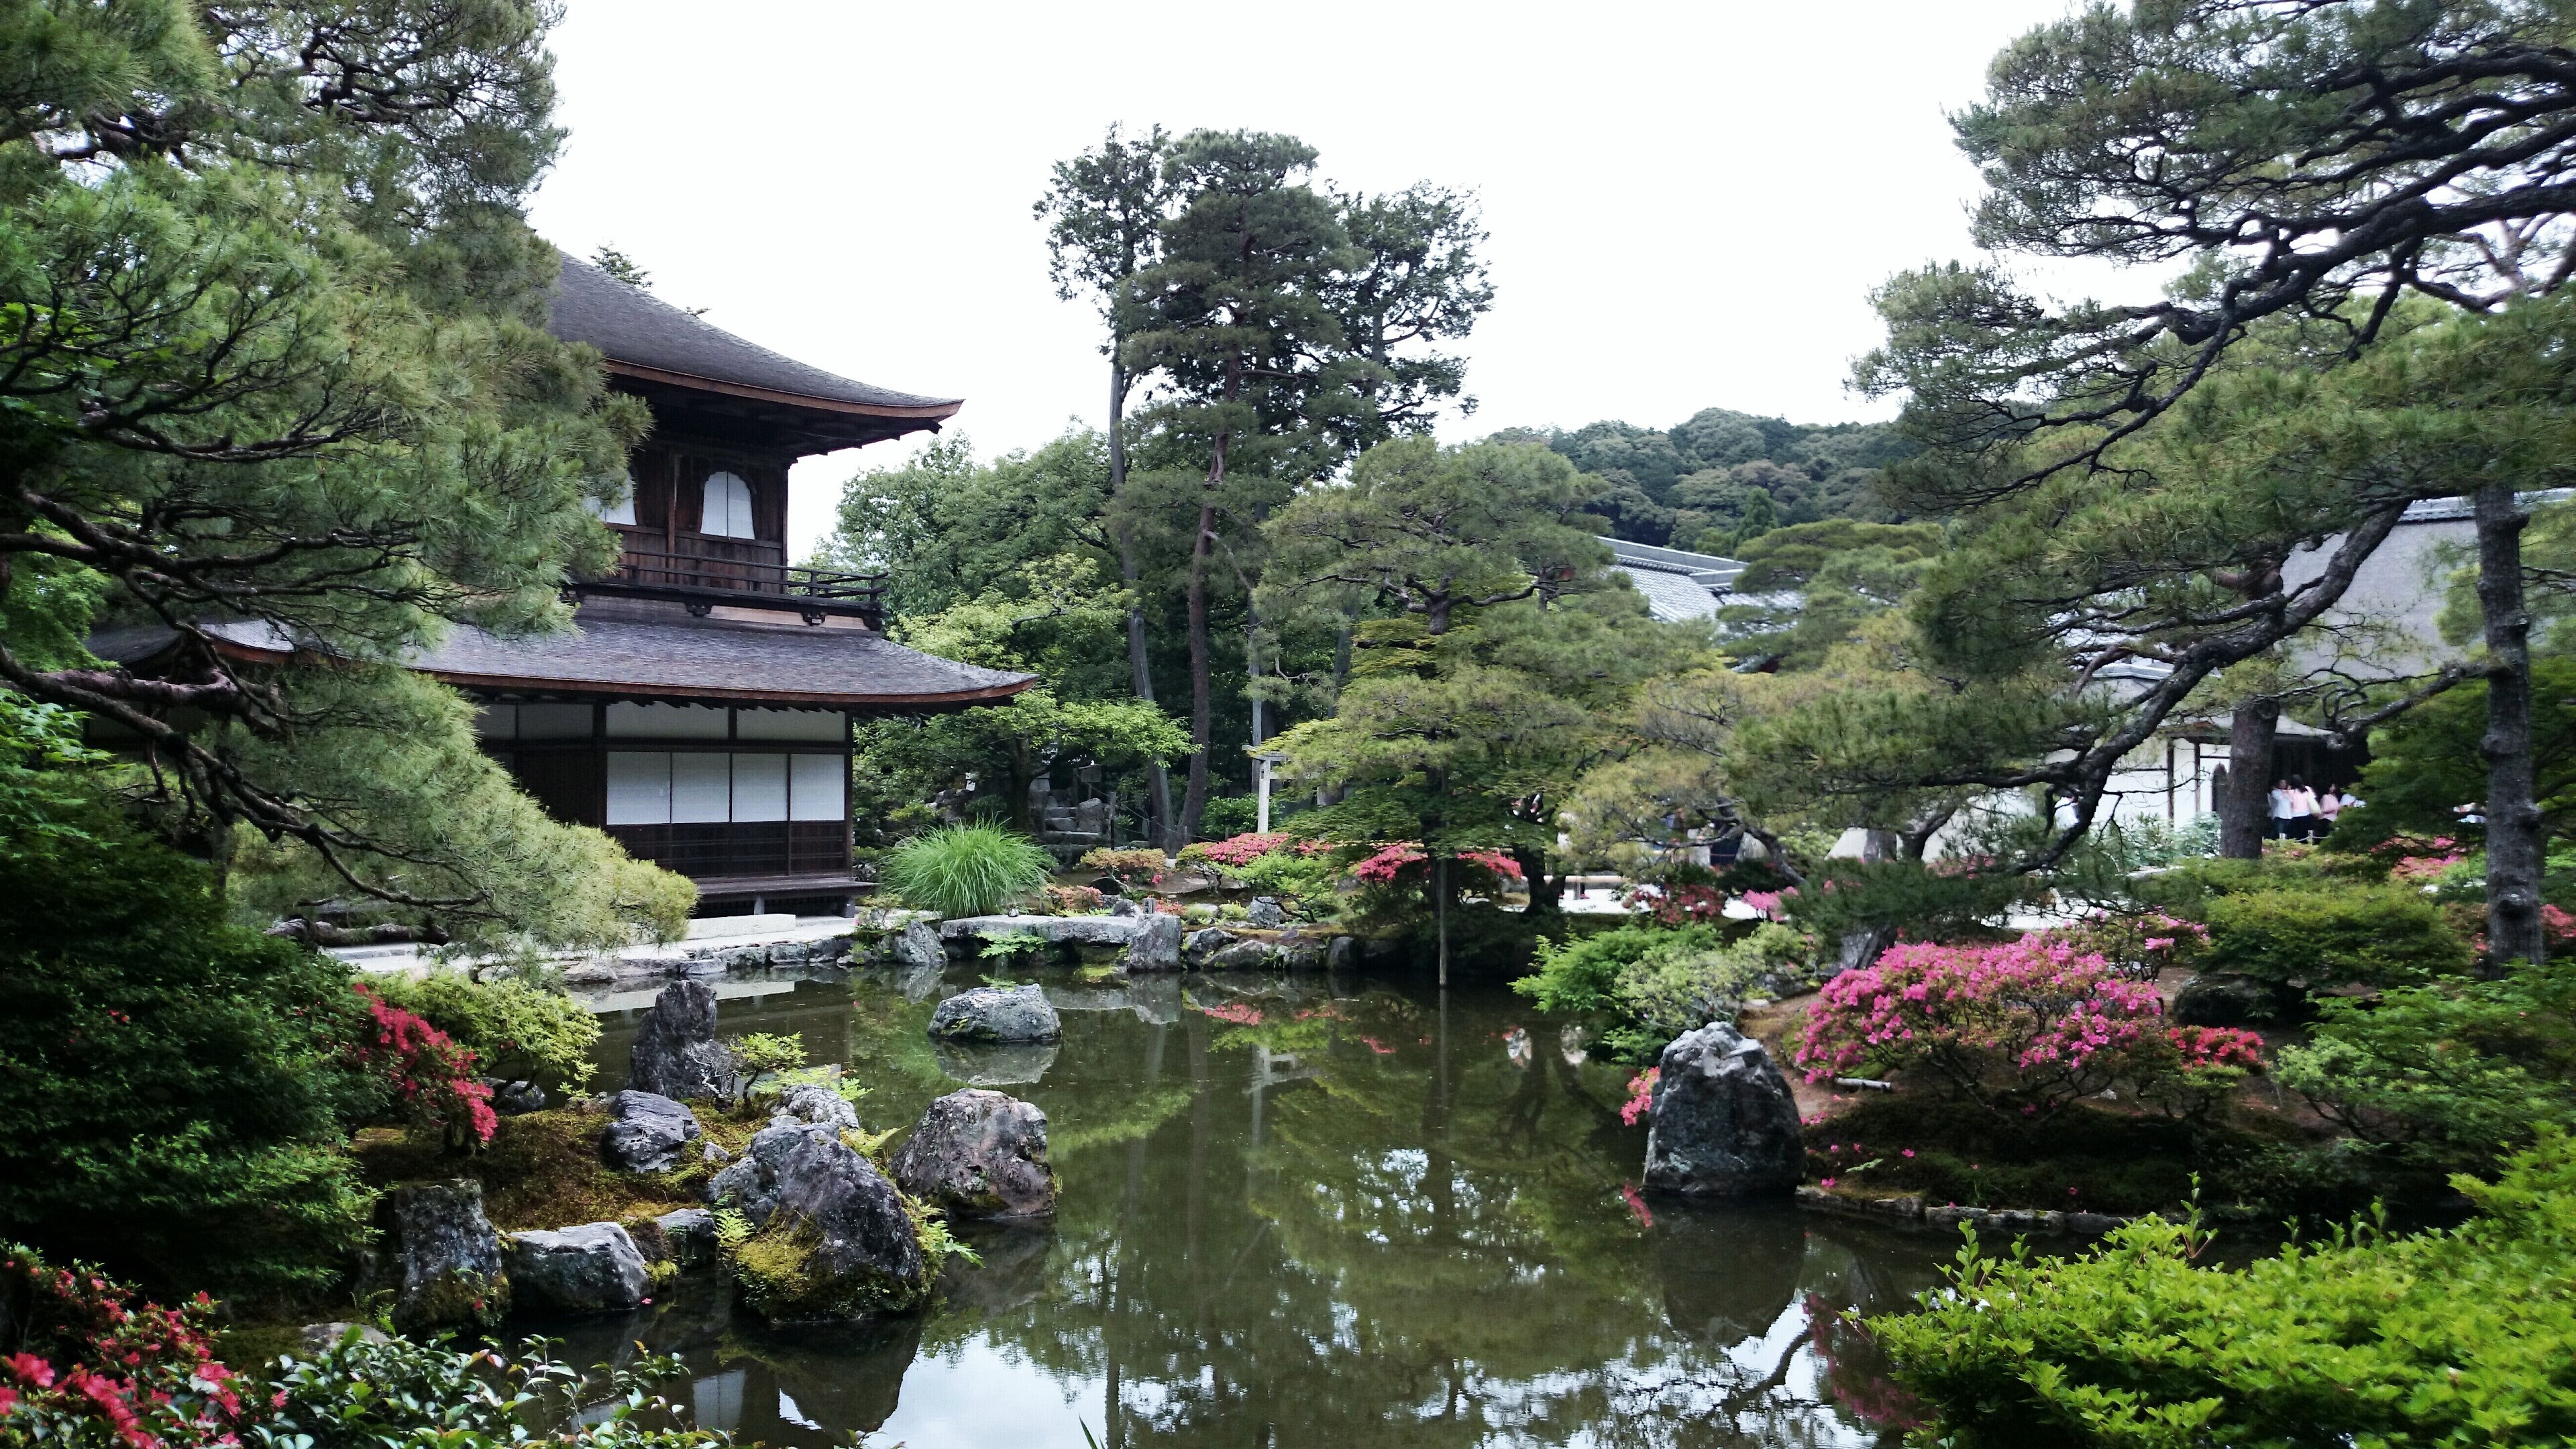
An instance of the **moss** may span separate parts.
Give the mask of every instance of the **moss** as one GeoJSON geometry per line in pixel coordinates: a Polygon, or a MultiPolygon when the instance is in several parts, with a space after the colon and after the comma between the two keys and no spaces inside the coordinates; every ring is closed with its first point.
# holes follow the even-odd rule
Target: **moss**
{"type": "Polygon", "coordinates": [[[444,1274],[408,1303],[396,1305],[395,1326],[406,1334],[451,1327],[492,1328],[508,1314],[511,1294],[506,1279],[488,1280],[479,1273],[457,1272],[444,1274]]]}
{"type": "MultiPolygon", "coordinates": [[[[380,1130],[362,1133],[354,1149],[367,1182],[376,1188],[470,1176],[482,1184],[486,1214],[498,1230],[517,1231],[648,1217],[700,1203],[708,1166],[697,1162],[665,1174],[634,1174],[613,1170],[601,1159],[597,1141],[608,1120],[603,1112],[578,1106],[502,1118],[491,1143],[481,1151],[462,1156],[449,1154],[436,1139],[380,1130]]],[[[721,1142],[722,1135],[712,1129],[718,1114],[702,1113],[701,1120],[721,1142]]]]}
{"type": "Polygon", "coordinates": [[[820,1241],[809,1225],[781,1212],[752,1237],[728,1250],[727,1259],[746,1305],[771,1323],[851,1318],[905,1312],[924,1304],[934,1291],[934,1277],[928,1272],[911,1284],[872,1270],[830,1277],[817,1273],[811,1261],[820,1241]]]}

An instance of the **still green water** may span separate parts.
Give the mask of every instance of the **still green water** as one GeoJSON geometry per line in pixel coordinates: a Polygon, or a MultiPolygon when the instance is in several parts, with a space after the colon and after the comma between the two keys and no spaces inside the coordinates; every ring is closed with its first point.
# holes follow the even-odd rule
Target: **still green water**
{"type": "MultiPolygon", "coordinates": [[[[923,1030],[938,997],[977,983],[963,967],[944,978],[727,981],[721,1030],[799,1032],[815,1062],[838,1062],[871,1090],[860,1111],[870,1129],[911,1123],[930,1100],[967,1082],[1000,1087],[1045,1109],[1062,1200],[1052,1225],[967,1228],[983,1266],[949,1270],[942,1306],[921,1316],[848,1329],[769,1332],[732,1313],[704,1274],[630,1318],[574,1327],[565,1351],[579,1363],[631,1355],[635,1342],[686,1356],[696,1378],[670,1391],[705,1424],[776,1445],[907,1444],[916,1449],[1084,1449],[1086,1432],[1102,1446],[1868,1445],[1890,1440],[1892,1397],[1845,1309],[1903,1309],[1954,1245],[1775,1207],[1695,1208],[1634,1193],[1646,1132],[1618,1120],[1629,1070],[1589,1058],[1582,1037],[1499,987],[1440,990],[1385,980],[1191,975],[1102,988],[1040,973],[1066,1024],[1062,1046],[965,1056],[931,1047],[923,1030]]],[[[618,1082],[644,997],[603,1000],[602,1081],[618,1082]]]]}

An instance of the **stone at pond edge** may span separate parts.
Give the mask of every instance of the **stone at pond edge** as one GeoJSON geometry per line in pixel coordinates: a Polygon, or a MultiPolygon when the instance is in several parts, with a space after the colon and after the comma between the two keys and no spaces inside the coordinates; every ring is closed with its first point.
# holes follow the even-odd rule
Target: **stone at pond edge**
{"type": "Polygon", "coordinates": [[[1325,968],[1337,972],[1353,969],[1357,942],[1350,936],[1335,936],[1331,941],[1325,954],[1325,968]]]}
{"type": "Polygon", "coordinates": [[[622,1311],[640,1306],[649,1290],[650,1276],[644,1257],[625,1227],[613,1222],[599,1222],[556,1230],[517,1233],[510,1240],[510,1271],[515,1304],[523,1312],[578,1315],[622,1311]]]}
{"type": "Polygon", "coordinates": [[[738,1071],[731,1050],[716,1040],[717,1008],[714,987],[702,981],[686,980],[664,987],[643,1020],[630,1052],[631,1088],[675,1099],[730,1097],[738,1083],[738,1071]]]}
{"type": "Polygon", "coordinates": [[[894,946],[894,953],[899,961],[918,970],[943,970],[948,962],[938,929],[927,921],[913,920],[906,925],[894,946]]]}
{"type": "Polygon", "coordinates": [[[360,1342],[374,1344],[391,1343],[391,1337],[373,1326],[346,1321],[307,1324],[298,1330],[298,1343],[303,1355],[309,1358],[318,1357],[335,1347],[352,1332],[356,1333],[360,1342]]]}
{"type": "Polygon", "coordinates": [[[1236,943],[1238,938],[1232,933],[1213,926],[1189,932],[1182,946],[1182,958],[1193,966],[1203,965],[1213,956],[1236,943]]]}
{"type": "Polygon", "coordinates": [[[655,1219],[661,1228],[673,1262],[684,1269],[708,1265],[716,1259],[717,1244],[712,1213],[704,1209],[679,1209],[655,1219]]]}
{"type": "Polygon", "coordinates": [[[737,1206],[759,1230],[728,1255],[734,1278],[750,1308],[772,1322],[820,1321],[907,1310],[926,1298],[933,1281],[914,1226],[898,1190],[873,1165],[828,1129],[790,1124],[768,1127],[754,1137],[743,1158],[710,1185],[719,1205],[737,1206]]]}
{"type": "Polygon", "coordinates": [[[772,1126],[790,1123],[828,1127],[836,1131],[860,1126],[859,1120],[851,1102],[829,1086],[803,1085],[788,1089],[773,1105],[772,1126]]]}
{"type": "Polygon", "coordinates": [[[1679,1037],[1665,1048],[1654,1093],[1644,1179],[1647,1187],[1686,1195],[1727,1198],[1789,1193],[1797,1184],[1804,1166],[1803,1138],[1792,1092],[1761,1043],[1722,1023],[1714,1023],[1679,1037]]]}
{"type": "Polygon", "coordinates": [[[626,1089],[613,1098],[612,1121],[601,1133],[602,1156],[613,1166],[629,1172],[666,1172],[679,1164],[686,1144],[702,1136],[702,1129],[688,1107],[664,1095],[626,1089]]]}
{"type": "Polygon", "coordinates": [[[932,1040],[970,1043],[1035,1044],[1058,1042],[1061,1038],[1061,1020],[1039,986],[1032,984],[1010,989],[979,987],[941,1001],[935,1009],[927,1031],[932,1040]]]}
{"type": "Polygon", "coordinates": [[[508,1312],[511,1295],[500,1240],[483,1212],[481,1184],[470,1178],[398,1188],[390,1194],[384,1209],[392,1231],[390,1249],[397,1275],[392,1319],[397,1330],[408,1335],[448,1328],[489,1326],[508,1312]]]}
{"type": "Polygon", "coordinates": [[[1182,963],[1182,921],[1176,916],[1153,911],[1139,926],[1127,949],[1126,962],[1129,971],[1171,971],[1179,969],[1182,963]]]}
{"type": "Polygon", "coordinates": [[[1057,1183],[1048,1161],[1045,1114],[1040,1109],[999,1092],[969,1088],[934,1100],[891,1165],[902,1190],[967,1217],[1036,1217],[1054,1213],[1057,1183]]]}

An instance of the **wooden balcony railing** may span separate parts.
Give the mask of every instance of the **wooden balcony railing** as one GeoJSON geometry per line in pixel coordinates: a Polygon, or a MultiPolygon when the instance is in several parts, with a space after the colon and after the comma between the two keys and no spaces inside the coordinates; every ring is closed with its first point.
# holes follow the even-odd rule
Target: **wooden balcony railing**
{"type": "Polygon", "coordinates": [[[566,585],[566,594],[678,600],[701,618],[717,605],[772,607],[795,611],[809,624],[819,624],[829,617],[854,617],[882,630],[884,576],[805,568],[758,559],[638,548],[629,544],[613,573],[576,579],[566,585]]]}

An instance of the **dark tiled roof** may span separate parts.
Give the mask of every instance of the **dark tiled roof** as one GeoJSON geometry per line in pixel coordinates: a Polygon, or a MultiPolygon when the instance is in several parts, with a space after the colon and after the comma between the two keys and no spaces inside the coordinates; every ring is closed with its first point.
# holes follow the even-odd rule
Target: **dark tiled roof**
{"type": "MultiPolygon", "coordinates": [[[[1001,700],[1034,684],[1034,676],[980,668],[920,653],[860,629],[689,616],[677,605],[618,600],[592,602],[579,609],[574,632],[509,641],[473,628],[457,628],[445,643],[407,663],[448,683],[498,692],[745,701],[841,708],[937,709],[1001,700]]],[[[167,629],[118,631],[93,638],[92,651],[119,662],[142,663],[177,637],[167,629]]],[[[263,623],[214,625],[210,631],[253,656],[286,653],[284,642],[263,623]]]]}
{"type": "Polygon", "coordinates": [[[954,414],[962,401],[907,394],[846,379],[744,340],[658,299],[648,290],[620,282],[590,263],[566,255],[550,306],[548,330],[561,339],[594,345],[612,362],[684,379],[700,379],[794,399],[814,400],[844,410],[884,416],[938,418],[954,414]]]}

